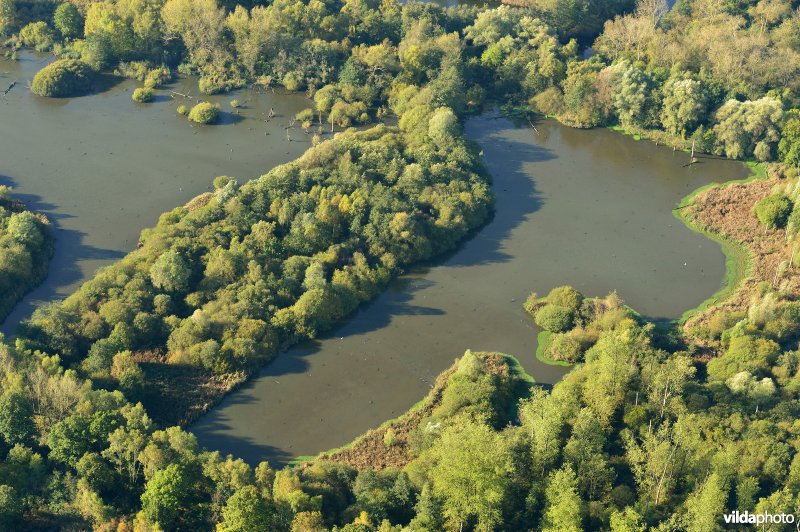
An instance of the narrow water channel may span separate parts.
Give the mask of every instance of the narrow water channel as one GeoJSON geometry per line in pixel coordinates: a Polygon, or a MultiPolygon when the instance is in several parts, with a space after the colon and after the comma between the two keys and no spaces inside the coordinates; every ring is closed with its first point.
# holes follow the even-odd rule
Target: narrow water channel
{"type": "MultiPolygon", "coordinates": [[[[159,216],[209,188],[216,175],[231,175],[243,181],[263,174],[276,165],[295,159],[310,146],[309,137],[296,127],[290,131],[292,142],[287,141],[285,128],[297,112],[312,104],[301,95],[244,91],[201,99],[219,103],[224,112],[220,125],[195,126],[175,111],[180,104],[190,106],[198,100],[171,99],[169,90],[159,90],[156,103],[135,105],[130,96],[137,83],[131,80],[109,79],[111,88],[97,94],[60,100],[39,98],[25,88],[37,71],[54,58],[25,52],[16,63],[0,57],[0,85],[4,88],[16,79],[18,84],[0,103],[0,184],[12,186],[18,197],[35,210],[46,213],[55,226],[56,248],[46,282],[27,296],[2,325],[1,332],[13,333],[19,321],[29,316],[37,304],[68,296],[100,266],[109,264],[135,248],[141,229],[155,225],[159,216]],[[237,98],[244,107],[236,113],[229,102],[237,98]],[[278,116],[266,122],[270,107],[278,116]]],[[[170,87],[180,93],[197,95],[197,80],[188,78],[170,87]]]]}
{"type": "Polygon", "coordinates": [[[278,465],[296,456],[313,454],[343,444],[385,420],[399,415],[424,396],[438,374],[467,349],[494,350],[514,354],[539,382],[552,383],[560,379],[566,369],[535,360],[535,328],[520,306],[531,290],[543,294],[558,285],[571,284],[590,296],[601,296],[615,289],[632,307],[655,319],[675,318],[717,292],[724,277],[724,256],[717,245],[674,219],[671,210],[682,197],[703,184],[745,177],[748,169],[740,163],[708,158],[688,168],[688,155],[602,129],[586,131],[567,128],[549,120],[536,125],[538,130],[517,126],[493,113],[468,121],[467,134],[482,146],[486,163],[494,179],[496,215],[489,224],[451,256],[435,264],[416,269],[393,282],[388,291],[328,335],[281,354],[255,378],[191,427],[204,446],[239,456],[253,463],[266,459],[278,465]]]}

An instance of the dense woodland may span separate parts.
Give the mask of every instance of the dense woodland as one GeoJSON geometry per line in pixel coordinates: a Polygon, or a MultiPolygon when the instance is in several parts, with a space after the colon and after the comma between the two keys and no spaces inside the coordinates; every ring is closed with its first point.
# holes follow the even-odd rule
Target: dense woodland
{"type": "Polygon", "coordinates": [[[378,293],[404,266],[449,251],[490,217],[493,197],[478,151],[462,135],[461,120],[487,103],[504,103],[509,113],[539,111],[576,127],[615,126],[671,144],[735,158],[767,160],[789,185],[751,206],[766,231],[795,236],[800,225],[796,169],[800,164],[800,12],[796,1],[727,2],[680,0],[672,10],[658,2],[532,2],[520,7],[442,9],[432,4],[361,1],[283,0],[237,4],[212,0],[0,1],[0,34],[7,35],[8,56],[23,46],[51,52],[61,60],[39,73],[30,88],[41,95],[64,96],[90,90],[92,78],[111,71],[141,80],[145,90],[158,90],[176,75],[196,74],[201,92],[214,93],[252,84],[307,92],[311,102],[296,119],[316,131],[315,146],[300,158],[246,184],[220,176],[213,191],[163,215],[156,227],[143,231],[138,249],[99,273],[65,301],[43,306],[20,328],[17,340],[0,345],[0,525],[125,530],[468,530],[513,529],[714,530],[732,509],[795,513],[800,505],[800,441],[797,428],[800,309],[792,293],[761,285],[747,311],[721,315],[689,338],[642,321],[615,296],[591,299],[565,287],[525,303],[538,325],[551,334],[547,357],[577,364],[550,392],[533,386],[510,357],[469,352],[441,380],[441,394],[413,427],[385,429],[382,444],[405,458],[389,469],[355,469],[344,460],[322,460],[278,471],[199,449],[191,434],[152,419],[141,405],[153,387],[141,365],[144,354],[166,365],[188,365],[214,375],[253,371],[290,344],[319,334],[378,293]]]}
{"type": "Polygon", "coordinates": [[[53,238],[48,220],[45,216],[29,211],[21,201],[13,198],[12,191],[8,186],[0,186],[0,323],[23,295],[41,282],[47,274],[48,263],[53,251],[53,238]]]}

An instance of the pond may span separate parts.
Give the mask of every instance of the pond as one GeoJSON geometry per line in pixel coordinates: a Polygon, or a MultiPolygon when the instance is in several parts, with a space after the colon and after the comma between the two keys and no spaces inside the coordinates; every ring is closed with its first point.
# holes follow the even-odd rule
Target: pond
{"type": "Polygon", "coordinates": [[[577,131],[550,120],[521,128],[492,112],[466,123],[467,135],[481,145],[493,182],[497,210],[493,220],[455,253],[434,264],[418,268],[396,279],[385,293],[326,336],[281,354],[257,376],[191,427],[204,446],[257,462],[268,458],[273,465],[345,444],[361,433],[403,413],[426,394],[438,374],[468,349],[500,351],[515,355],[539,383],[555,383],[567,369],[540,363],[535,357],[537,331],[521,305],[532,290],[544,295],[553,287],[569,283],[590,296],[603,296],[614,289],[634,308],[653,319],[671,319],[696,306],[718,290],[725,275],[725,258],[717,244],[690,230],[672,215],[672,208],[683,197],[703,184],[745,177],[749,171],[742,163],[705,157],[690,167],[689,155],[603,129],[577,131]]]}
{"type": "MultiPolygon", "coordinates": [[[[216,175],[232,175],[241,181],[265,174],[270,168],[296,158],[310,146],[310,137],[296,127],[290,130],[291,142],[287,141],[285,128],[297,112],[312,104],[302,96],[269,92],[263,94],[250,90],[202,98],[219,104],[224,112],[220,125],[195,126],[175,111],[180,104],[190,106],[198,100],[171,99],[169,90],[159,90],[156,103],[136,104],[130,100],[136,81],[107,78],[108,90],[88,96],[60,100],[39,98],[25,88],[36,72],[53,58],[25,52],[17,63],[0,58],[0,85],[3,89],[16,79],[19,84],[0,101],[0,184],[12,186],[20,199],[36,210],[46,213],[55,226],[56,248],[46,282],[27,296],[6,320],[1,330],[11,334],[20,320],[29,316],[36,304],[69,295],[99,267],[115,261],[136,247],[140,230],[155,225],[159,216],[210,188],[216,175]],[[243,106],[237,113],[228,103],[237,98],[243,106]],[[267,122],[269,109],[273,107],[277,115],[267,122]]],[[[170,88],[178,92],[197,95],[197,80],[186,78],[170,88]]]]}

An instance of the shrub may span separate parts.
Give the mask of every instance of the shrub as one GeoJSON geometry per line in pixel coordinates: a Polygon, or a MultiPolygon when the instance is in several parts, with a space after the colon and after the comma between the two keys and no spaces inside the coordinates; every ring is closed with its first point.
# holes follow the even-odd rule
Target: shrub
{"type": "Polygon", "coordinates": [[[762,224],[768,228],[773,228],[784,227],[792,211],[793,205],[790,199],[786,196],[782,194],[773,194],[758,201],[753,208],[754,213],[762,224]]]}
{"type": "Polygon", "coordinates": [[[183,115],[183,116],[187,115],[188,111],[187,107],[184,105],[180,105],[177,109],[178,114],[183,115]]]}
{"type": "Polygon", "coordinates": [[[38,95],[48,97],[66,97],[84,94],[90,90],[93,72],[90,66],[84,62],[77,60],[66,59],[53,62],[42,69],[35,75],[31,84],[31,91],[38,95]]]}
{"type": "Polygon", "coordinates": [[[383,438],[384,443],[387,448],[393,446],[397,444],[397,438],[396,431],[390,427],[385,431],[383,438]]]}
{"type": "Polygon", "coordinates": [[[581,306],[583,299],[583,295],[579,292],[570,286],[560,286],[551,290],[546,299],[548,304],[564,307],[572,311],[576,310],[581,306]]]}
{"type": "Polygon", "coordinates": [[[138,87],[133,91],[132,96],[132,100],[136,102],[143,103],[148,103],[153,101],[154,97],[154,93],[153,89],[145,87],[138,87]]]}
{"type": "Polygon", "coordinates": [[[230,101],[230,106],[234,109],[238,109],[240,106],[240,102],[236,99],[234,99],[230,101]]]}
{"type": "Polygon", "coordinates": [[[536,312],[534,319],[536,324],[542,329],[553,332],[564,332],[571,327],[573,319],[573,314],[571,310],[565,307],[551,304],[547,304],[536,312]]]}
{"type": "Polygon", "coordinates": [[[165,67],[161,67],[148,71],[144,79],[144,86],[148,88],[157,88],[164,85],[172,80],[172,74],[169,69],[165,67]]]}
{"type": "Polygon", "coordinates": [[[202,124],[209,124],[218,120],[219,116],[219,109],[213,104],[209,102],[200,102],[193,107],[189,113],[188,117],[191,121],[202,124]]]}
{"type": "Polygon", "coordinates": [[[582,360],[583,356],[583,350],[584,346],[580,340],[571,334],[557,334],[552,337],[547,354],[548,357],[555,360],[573,363],[582,360]]]}
{"type": "Polygon", "coordinates": [[[45,22],[40,21],[29,24],[22,28],[19,34],[20,39],[25,46],[33,47],[38,51],[46,51],[53,47],[54,41],[54,36],[53,32],[45,22]]]}

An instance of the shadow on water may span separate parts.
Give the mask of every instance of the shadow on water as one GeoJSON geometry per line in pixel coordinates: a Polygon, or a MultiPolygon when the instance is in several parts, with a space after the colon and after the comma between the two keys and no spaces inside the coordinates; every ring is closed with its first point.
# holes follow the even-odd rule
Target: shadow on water
{"type": "Polygon", "coordinates": [[[272,467],[285,465],[297,455],[283,449],[260,442],[250,437],[232,437],[228,435],[232,429],[231,425],[217,418],[212,422],[207,424],[208,432],[203,441],[203,447],[212,450],[223,449],[227,450],[233,448],[235,449],[235,456],[254,466],[263,461],[268,461],[272,467]]]}
{"type": "Polygon", "coordinates": [[[502,250],[502,244],[510,235],[512,231],[542,207],[544,199],[538,192],[534,181],[524,168],[526,164],[537,163],[555,159],[556,155],[549,149],[530,143],[519,142],[502,137],[501,133],[508,125],[503,121],[490,119],[468,122],[466,132],[469,138],[480,145],[493,145],[491,153],[484,156],[486,165],[493,168],[492,191],[495,197],[494,214],[492,219],[484,226],[478,230],[472,238],[434,265],[440,265],[464,267],[508,261],[514,258],[502,250]],[[478,124],[485,126],[478,130],[478,124]]]}
{"type": "MultiPolygon", "coordinates": [[[[0,332],[9,335],[13,334],[19,321],[31,315],[34,309],[42,302],[51,301],[65,296],[57,291],[57,287],[70,285],[85,277],[77,264],[83,260],[112,260],[120,258],[125,254],[116,250],[101,249],[83,244],[85,233],[73,230],[64,229],[60,222],[73,216],[57,212],[58,206],[44,201],[40,196],[29,194],[15,194],[15,198],[23,201],[28,209],[46,215],[51,222],[55,245],[54,255],[48,267],[48,280],[30,292],[18,303],[0,326],[0,332]]],[[[0,174],[0,184],[14,188],[16,182],[10,177],[0,174]]]]}

